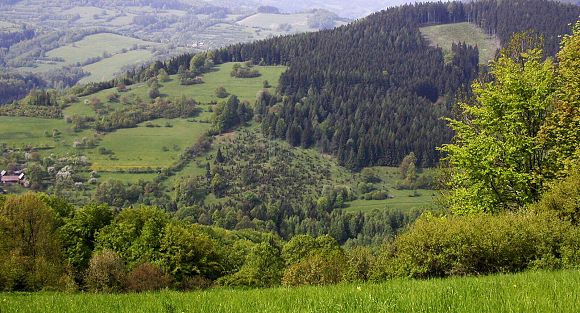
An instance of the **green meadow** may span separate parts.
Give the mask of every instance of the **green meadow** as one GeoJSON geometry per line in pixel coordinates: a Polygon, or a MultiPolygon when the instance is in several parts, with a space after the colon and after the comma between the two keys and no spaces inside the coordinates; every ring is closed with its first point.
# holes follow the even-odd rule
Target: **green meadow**
{"type": "Polygon", "coordinates": [[[93,137],[94,131],[90,130],[86,130],[79,132],[73,131],[70,126],[62,119],[47,119],[37,118],[0,116],[0,143],[5,143],[8,147],[19,148],[31,147],[48,149],[43,151],[51,151],[49,153],[62,154],[74,151],[72,144],[75,140],[85,137],[93,137]],[[53,136],[56,131],[59,135],[53,136]]]}
{"type": "Polygon", "coordinates": [[[92,82],[96,82],[105,81],[114,78],[115,76],[124,66],[140,64],[152,59],[153,57],[153,52],[146,50],[135,50],[124,53],[119,53],[95,63],[84,66],[82,69],[92,74],[80,80],[79,84],[84,84],[92,82]]]}
{"type": "Polygon", "coordinates": [[[95,150],[87,154],[92,163],[92,169],[99,171],[110,171],[151,168],[163,168],[168,167],[177,161],[185,148],[192,146],[203,133],[210,128],[211,124],[207,123],[190,122],[185,119],[160,119],[139,124],[137,128],[120,129],[104,136],[99,146],[114,152],[114,158],[98,154],[95,150]]]}
{"type": "MultiPolygon", "coordinates": [[[[253,105],[255,101],[258,91],[263,90],[263,83],[266,79],[271,86],[270,90],[274,91],[277,86],[279,78],[286,68],[282,66],[255,66],[261,74],[261,77],[251,78],[240,78],[232,77],[230,74],[235,63],[227,63],[216,66],[214,71],[207,73],[203,75],[203,84],[184,86],[180,84],[179,78],[175,75],[170,76],[170,80],[166,82],[161,82],[160,92],[162,97],[179,97],[183,96],[190,97],[203,104],[224,101],[215,96],[215,91],[218,87],[222,86],[226,88],[227,92],[249,102],[253,105]]],[[[117,92],[115,88],[104,90],[82,98],[76,103],[67,108],[64,113],[67,117],[76,114],[86,116],[93,116],[94,112],[89,106],[85,104],[85,100],[96,98],[107,104],[108,94],[117,92]]],[[[140,83],[128,87],[128,91],[120,95],[140,97],[142,99],[148,99],[148,88],[146,84],[140,83]]]]}
{"type": "Polygon", "coordinates": [[[550,312],[567,313],[578,312],[580,301],[577,288],[580,284],[580,271],[563,271],[561,272],[527,272],[518,274],[477,277],[465,277],[419,281],[415,280],[392,280],[379,284],[367,283],[317,287],[283,288],[243,290],[223,289],[189,292],[167,292],[132,294],[51,293],[49,292],[0,294],[0,312],[6,313],[19,312],[76,312],[210,312],[214,313],[259,312],[414,312],[496,313],[501,312],[550,312]]]}
{"type": "MultiPolygon", "coordinates": [[[[230,75],[234,62],[217,66],[215,70],[203,76],[204,84],[189,86],[180,86],[179,79],[175,74],[169,82],[163,82],[160,90],[163,97],[191,97],[200,103],[200,115],[192,119],[160,119],[139,124],[137,128],[120,129],[113,132],[98,135],[97,147],[87,148],[74,148],[72,144],[85,138],[95,138],[96,132],[92,129],[75,132],[64,119],[47,119],[20,117],[0,117],[0,142],[15,148],[24,148],[28,147],[43,148],[40,152],[44,155],[53,154],[57,156],[72,154],[87,156],[91,165],[91,169],[100,172],[102,178],[112,178],[134,183],[140,179],[149,180],[153,179],[159,169],[166,168],[174,164],[186,148],[195,144],[199,137],[211,127],[211,106],[206,103],[225,101],[215,96],[215,89],[220,86],[224,86],[228,92],[253,104],[258,91],[262,90],[264,80],[269,80],[272,89],[276,87],[280,75],[285,71],[285,67],[257,66],[262,76],[255,78],[235,78],[230,75]],[[136,170],[141,171],[148,170],[148,173],[129,173],[136,170]],[[105,148],[109,153],[102,154],[100,148],[105,148]],[[55,130],[59,133],[56,137],[52,135],[55,130]]],[[[108,89],[80,99],[63,110],[66,118],[74,115],[85,116],[96,116],[95,111],[84,102],[96,97],[113,109],[121,108],[122,104],[108,102],[107,97],[117,89],[108,89]]],[[[129,90],[121,95],[137,96],[148,102],[148,87],[144,84],[129,85],[129,90]]],[[[205,168],[201,169],[192,162],[176,177],[195,176],[204,172],[205,168]]],[[[113,61],[114,57],[100,62],[113,61]]]]}
{"type": "MultiPolygon", "coordinates": [[[[399,169],[395,167],[372,167],[373,170],[381,180],[373,186],[378,190],[386,190],[392,198],[383,200],[371,200],[359,199],[346,203],[345,212],[369,212],[377,209],[381,210],[386,209],[399,209],[403,210],[431,208],[434,200],[437,196],[438,192],[434,190],[419,189],[415,190],[411,190],[397,189],[397,183],[401,180],[399,169]]],[[[431,171],[429,168],[424,171],[431,171]]]]}

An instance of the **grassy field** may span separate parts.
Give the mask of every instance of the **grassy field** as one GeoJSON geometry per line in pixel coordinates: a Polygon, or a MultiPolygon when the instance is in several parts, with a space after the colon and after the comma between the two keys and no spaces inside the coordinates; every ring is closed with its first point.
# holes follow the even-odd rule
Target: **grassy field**
{"type": "Polygon", "coordinates": [[[44,147],[53,148],[47,151],[60,154],[73,151],[72,144],[74,140],[86,137],[90,137],[95,133],[89,129],[81,132],[74,132],[67,123],[63,120],[20,117],[12,117],[0,116],[0,143],[5,143],[8,147],[21,148],[28,146],[39,148],[44,147]],[[58,130],[61,134],[53,138],[53,130],[58,130]]]}
{"type": "MultiPolygon", "coordinates": [[[[249,101],[252,105],[255,101],[257,92],[263,89],[263,82],[267,79],[271,86],[270,90],[274,90],[277,86],[280,76],[286,69],[286,67],[280,66],[255,66],[261,74],[261,77],[251,78],[237,78],[230,76],[234,63],[227,63],[216,66],[215,70],[203,76],[204,83],[196,85],[186,86],[181,85],[177,75],[172,75],[169,82],[161,82],[160,94],[164,97],[178,97],[185,96],[193,98],[199,103],[207,103],[224,101],[224,99],[220,99],[215,96],[215,91],[219,86],[224,86],[229,93],[237,96],[242,100],[249,101]]],[[[86,97],[80,98],[78,102],[65,110],[65,115],[79,114],[89,116],[95,114],[83,101],[94,97],[106,103],[106,96],[117,91],[113,88],[104,90],[86,97]]],[[[129,87],[129,91],[123,94],[129,96],[133,95],[144,99],[148,99],[148,88],[146,84],[140,83],[129,87]]]]}
{"type": "MultiPolygon", "coordinates": [[[[79,132],[74,132],[64,119],[44,119],[20,117],[0,117],[0,142],[10,147],[21,148],[29,146],[39,148],[42,155],[62,156],[68,154],[76,154],[88,157],[92,169],[100,172],[102,179],[112,178],[134,183],[140,179],[149,180],[154,178],[158,169],[165,168],[175,163],[186,148],[193,145],[203,133],[211,127],[210,123],[202,122],[211,120],[212,113],[208,111],[211,105],[202,104],[198,107],[203,111],[194,119],[176,119],[170,120],[162,119],[141,123],[137,128],[121,129],[114,132],[100,135],[97,147],[77,149],[73,147],[73,143],[85,137],[89,139],[95,136],[95,130],[86,130],[79,132]],[[126,172],[134,169],[155,171],[146,174],[126,172]],[[104,148],[113,152],[112,156],[100,153],[99,148],[104,148]],[[53,130],[60,132],[59,136],[53,137],[53,130]],[[145,127],[149,123],[157,127],[145,127]]],[[[268,80],[274,89],[285,67],[258,67],[262,77],[250,79],[231,78],[230,74],[233,64],[223,64],[204,76],[204,84],[192,86],[181,86],[177,77],[173,76],[171,81],[163,83],[162,94],[167,97],[186,95],[204,103],[224,100],[215,98],[214,91],[219,86],[225,86],[229,92],[253,104],[257,92],[263,88],[263,81],[268,80]]],[[[88,98],[97,97],[107,104],[106,96],[115,90],[106,90],[81,99],[63,111],[65,116],[79,115],[84,116],[95,116],[93,109],[84,103],[88,98]]],[[[195,176],[205,172],[205,167],[201,169],[192,163],[185,168],[177,177],[195,176]]],[[[126,94],[138,96],[148,101],[146,84],[134,85],[126,94]]],[[[108,103],[114,108],[122,107],[120,103],[108,103]]]]}
{"type": "Polygon", "coordinates": [[[480,53],[480,64],[486,64],[495,57],[496,50],[500,48],[500,41],[495,37],[493,37],[486,34],[479,28],[473,24],[465,22],[463,23],[448,24],[425,27],[420,29],[423,35],[427,37],[434,46],[438,46],[442,48],[446,56],[446,59],[450,59],[451,55],[451,49],[452,43],[463,42],[474,46],[477,45],[480,53]]]}
{"type": "Polygon", "coordinates": [[[109,58],[104,59],[98,62],[82,67],[84,71],[91,73],[91,75],[85,77],[79,81],[80,84],[84,84],[92,82],[99,82],[108,80],[114,78],[117,73],[125,66],[140,64],[152,59],[154,57],[152,52],[147,50],[135,50],[124,53],[116,54],[109,58]]]}
{"type": "MultiPolygon", "coordinates": [[[[313,14],[307,13],[285,14],[279,14],[257,13],[237,22],[240,25],[252,28],[270,29],[277,32],[280,25],[286,24],[291,26],[290,32],[306,32],[317,31],[317,28],[311,28],[308,24],[308,18],[313,14]]],[[[342,21],[337,21],[336,26],[341,26],[347,23],[342,21]]]]}
{"type": "Polygon", "coordinates": [[[346,212],[369,212],[378,209],[400,209],[405,210],[427,208],[431,207],[434,199],[437,195],[438,191],[421,189],[415,190],[399,190],[395,188],[400,178],[400,173],[398,168],[394,167],[373,167],[372,169],[382,181],[373,185],[378,190],[386,190],[394,198],[383,200],[368,200],[360,199],[345,203],[348,207],[344,208],[346,212]]]}
{"type": "Polygon", "coordinates": [[[255,27],[276,30],[280,24],[287,24],[292,26],[291,31],[302,32],[306,32],[318,30],[312,28],[308,26],[308,18],[309,14],[305,13],[297,14],[273,14],[259,13],[248,17],[238,22],[238,24],[248,27],[255,27]]]}
{"type": "Polygon", "coordinates": [[[107,52],[113,54],[121,52],[122,49],[128,49],[135,45],[148,45],[146,46],[156,45],[155,43],[147,42],[142,40],[110,33],[102,33],[84,37],[83,39],[74,43],[47,52],[47,57],[59,57],[64,58],[65,62],[61,63],[61,65],[67,65],[85,61],[89,58],[102,56],[104,52],[107,52]]]}
{"type": "Polygon", "coordinates": [[[144,49],[149,47],[158,46],[159,44],[116,34],[110,33],[101,33],[87,36],[77,42],[54,49],[47,52],[46,56],[50,58],[62,58],[64,61],[46,62],[38,63],[35,68],[26,68],[34,72],[45,72],[57,69],[66,66],[74,65],[78,63],[82,63],[91,58],[102,57],[106,52],[110,56],[100,61],[81,67],[91,75],[83,78],[80,82],[82,84],[107,80],[110,79],[125,66],[139,64],[147,61],[153,59],[153,52],[144,49]],[[137,50],[129,50],[137,46],[144,48],[137,50]]]}
{"type": "Polygon", "coordinates": [[[433,205],[433,201],[436,196],[437,191],[431,190],[424,190],[420,189],[415,191],[403,190],[394,190],[389,193],[395,198],[383,200],[369,200],[359,199],[347,203],[346,212],[363,212],[363,213],[372,211],[376,209],[382,210],[383,209],[397,209],[406,210],[428,208],[433,205]]]}
{"type": "Polygon", "coordinates": [[[142,123],[137,128],[121,129],[104,136],[99,146],[113,151],[115,158],[113,159],[90,150],[87,155],[92,162],[92,169],[99,171],[127,170],[137,168],[161,168],[170,166],[177,160],[184,149],[194,144],[204,131],[210,128],[211,124],[195,122],[189,122],[184,119],[175,119],[171,120],[159,119],[150,122],[142,123]],[[146,127],[146,123],[151,123],[157,127],[146,127]],[[167,122],[172,127],[166,127],[167,122]]]}
{"type": "Polygon", "coordinates": [[[458,313],[487,312],[556,312],[560,313],[577,312],[580,305],[580,299],[577,290],[580,285],[580,271],[563,271],[561,272],[529,272],[520,274],[480,277],[454,278],[422,281],[408,280],[394,280],[379,284],[353,284],[322,287],[283,288],[248,290],[221,289],[184,293],[176,292],[112,295],[96,294],[28,293],[0,294],[0,313],[21,312],[213,312],[375,312],[454,312],[458,313]]]}

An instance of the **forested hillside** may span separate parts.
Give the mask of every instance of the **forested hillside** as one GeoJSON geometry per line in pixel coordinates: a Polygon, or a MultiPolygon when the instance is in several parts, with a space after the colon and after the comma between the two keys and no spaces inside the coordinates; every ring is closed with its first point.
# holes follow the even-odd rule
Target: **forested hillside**
{"type": "Polygon", "coordinates": [[[264,132],[271,137],[284,138],[293,145],[318,146],[323,152],[335,154],[343,165],[355,169],[370,165],[396,165],[408,152],[415,152],[422,165],[427,166],[435,164],[439,157],[435,147],[450,140],[451,133],[439,118],[450,114],[451,96],[475,78],[479,70],[477,48],[460,45],[455,46],[453,61],[445,64],[441,50],[430,46],[420,33],[419,27],[423,25],[469,21],[483,27],[487,32],[497,35],[504,44],[514,31],[536,30],[545,36],[546,54],[553,55],[558,47],[558,35],[569,32],[568,25],[580,15],[580,7],[542,0],[532,0],[518,2],[487,0],[465,4],[457,2],[409,5],[389,9],[347,26],[324,32],[271,39],[250,44],[235,45],[216,53],[216,62],[249,60],[269,64],[283,64],[291,66],[281,79],[278,98],[260,107],[258,113],[262,115],[264,132]]]}

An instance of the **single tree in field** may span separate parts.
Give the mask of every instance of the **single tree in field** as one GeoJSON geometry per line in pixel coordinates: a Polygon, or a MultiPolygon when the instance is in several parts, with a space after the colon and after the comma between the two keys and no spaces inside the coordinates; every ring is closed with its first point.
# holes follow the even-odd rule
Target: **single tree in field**
{"type": "Polygon", "coordinates": [[[509,209],[515,209],[538,199],[543,189],[546,164],[545,156],[546,150],[539,137],[539,132],[552,106],[556,84],[554,63],[550,60],[543,60],[539,42],[529,34],[517,34],[498,59],[491,66],[491,82],[476,82],[472,86],[475,97],[471,103],[461,103],[462,114],[460,118],[447,120],[456,134],[452,144],[444,145],[441,150],[447,153],[446,159],[451,169],[451,175],[447,183],[451,190],[448,198],[450,207],[457,213],[494,212],[509,209]]]}
{"type": "Polygon", "coordinates": [[[229,94],[225,88],[226,87],[221,86],[217,88],[216,87],[215,93],[216,97],[220,98],[221,99],[225,98],[229,96],[229,94]]]}
{"type": "Polygon", "coordinates": [[[170,80],[169,76],[165,69],[160,69],[158,74],[157,76],[157,80],[160,82],[166,82],[170,80]]]}

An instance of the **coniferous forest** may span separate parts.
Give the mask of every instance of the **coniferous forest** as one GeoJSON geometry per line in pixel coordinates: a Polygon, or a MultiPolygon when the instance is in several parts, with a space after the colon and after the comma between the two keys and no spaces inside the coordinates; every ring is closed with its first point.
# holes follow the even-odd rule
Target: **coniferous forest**
{"type": "MultiPolygon", "coordinates": [[[[216,63],[251,60],[257,63],[290,65],[289,69],[281,78],[278,97],[259,104],[257,112],[262,116],[264,132],[271,137],[285,139],[294,146],[317,146],[322,152],[336,155],[342,164],[351,169],[357,169],[371,165],[397,165],[410,151],[415,153],[422,166],[434,166],[440,157],[435,147],[449,141],[452,135],[440,117],[450,115],[454,97],[458,91],[468,92],[467,87],[480,71],[477,47],[459,45],[454,48],[452,62],[445,63],[441,49],[430,46],[420,33],[419,27],[425,25],[468,21],[478,25],[491,34],[497,35],[504,44],[514,32],[534,30],[544,36],[546,54],[553,55],[557,51],[561,34],[569,33],[569,26],[580,14],[580,7],[542,0],[520,2],[487,0],[465,4],[460,2],[415,4],[388,9],[347,26],[317,33],[282,37],[250,44],[237,45],[218,51],[215,55],[216,63]]],[[[177,64],[170,61],[169,65],[174,71],[177,64]]]]}

